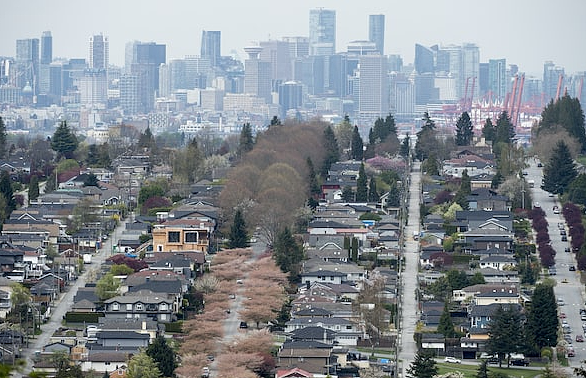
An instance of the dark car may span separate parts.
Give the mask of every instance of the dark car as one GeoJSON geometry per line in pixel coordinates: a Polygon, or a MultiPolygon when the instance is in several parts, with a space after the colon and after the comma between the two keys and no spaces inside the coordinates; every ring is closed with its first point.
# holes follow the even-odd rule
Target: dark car
{"type": "Polygon", "coordinates": [[[561,241],[566,242],[567,242],[567,236],[564,235],[561,237],[561,241]]]}
{"type": "Polygon", "coordinates": [[[569,267],[569,271],[576,271],[575,265],[574,267],[573,265],[569,267]]]}
{"type": "Polygon", "coordinates": [[[240,322],[239,328],[244,329],[248,328],[248,326],[246,322],[242,321],[243,322],[240,322]]]}
{"type": "Polygon", "coordinates": [[[541,167],[539,168],[543,167],[543,165],[541,162],[537,164],[537,167],[541,167]]]}
{"type": "Polygon", "coordinates": [[[511,364],[515,366],[527,366],[529,365],[529,361],[525,359],[516,359],[511,361],[511,364]]]}

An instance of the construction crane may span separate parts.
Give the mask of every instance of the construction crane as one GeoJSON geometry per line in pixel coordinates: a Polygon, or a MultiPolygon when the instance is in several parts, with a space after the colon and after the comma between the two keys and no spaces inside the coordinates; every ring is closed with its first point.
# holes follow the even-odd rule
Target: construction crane
{"type": "Polygon", "coordinates": [[[510,116],[511,117],[511,121],[514,126],[517,126],[519,118],[520,109],[521,103],[525,77],[523,73],[521,76],[520,84],[519,82],[518,89],[517,98],[512,107],[512,112],[510,116]]]}

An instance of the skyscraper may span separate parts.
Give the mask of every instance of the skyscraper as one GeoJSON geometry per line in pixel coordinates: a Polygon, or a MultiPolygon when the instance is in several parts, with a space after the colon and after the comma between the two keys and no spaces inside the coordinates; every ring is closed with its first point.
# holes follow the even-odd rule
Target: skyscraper
{"type": "Polygon", "coordinates": [[[32,39],[20,39],[16,41],[16,57],[15,61],[17,76],[14,85],[21,89],[28,85],[32,88],[34,94],[38,94],[39,64],[40,64],[39,49],[39,39],[36,38],[32,39]]]}
{"type": "Polygon", "coordinates": [[[263,48],[259,46],[249,46],[244,48],[245,52],[249,54],[249,58],[245,61],[245,74],[244,89],[245,93],[264,99],[266,103],[271,103],[271,63],[259,60],[259,56],[263,48]]]}
{"type": "Polygon", "coordinates": [[[89,69],[107,69],[109,62],[109,45],[108,38],[103,36],[104,35],[101,34],[90,37],[89,44],[89,69]]]}
{"type": "MultiPolygon", "coordinates": [[[[160,65],[166,63],[166,45],[151,42],[147,43],[135,42],[131,48],[132,53],[131,74],[137,77],[140,108],[140,112],[149,113],[154,107],[154,99],[158,91],[159,81],[159,69],[160,65]]],[[[127,92],[132,94],[132,91],[127,92]]]]}
{"type": "Polygon", "coordinates": [[[200,54],[202,58],[207,58],[210,62],[212,67],[216,67],[219,62],[221,55],[221,31],[208,31],[202,30],[201,46],[201,50],[200,54]]]}
{"type": "Polygon", "coordinates": [[[562,91],[564,87],[564,68],[557,66],[551,61],[547,61],[544,63],[543,84],[543,92],[545,96],[545,103],[548,103],[550,100],[555,98],[558,91],[558,83],[560,79],[562,80],[560,88],[560,92],[560,96],[563,95],[562,91]]]}
{"type": "Polygon", "coordinates": [[[504,100],[507,92],[507,86],[508,82],[506,72],[506,59],[490,59],[488,65],[488,89],[492,94],[492,98],[502,101],[504,100]]]}
{"type": "Polygon", "coordinates": [[[39,77],[39,94],[45,94],[49,93],[50,89],[50,65],[52,61],[52,36],[50,31],[43,31],[41,38],[41,52],[40,56],[39,77]]]}
{"type": "Polygon", "coordinates": [[[416,72],[420,74],[426,73],[430,73],[434,72],[434,53],[431,49],[419,44],[415,44],[415,55],[414,64],[416,72]]]}
{"type": "Polygon", "coordinates": [[[381,14],[379,15],[369,15],[369,41],[374,42],[376,46],[377,51],[382,55],[384,55],[384,45],[385,23],[385,16],[381,14]]]}
{"type": "Polygon", "coordinates": [[[389,112],[389,95],[388,72],[388,64],[386,56],[377,54],[375,55],[361,55],[359,58],[358,74],[359,79],[358,98],[358,118],[366,123],[373,122],[379,117],[385,117],[389,112]]]}
{"type": "Polygon", "coordinates": [[[45,31],[42,33],[41,40],[41,50],[40,63],[43,64],[50,64],[52,61],[52,36],[50,31],[45,31]]]}
{"type": "Polygon", "coordinates": [[[473,99],[478,98],[479,88],[479,49],[477,45],[469,43],[462,44],[462,55],[460,83],[461,90],[460,95],[461,98],[467,94],[468,99],[473,99]]]}
{"type": "Polygon", "coordinates": [[[336,12],[333,10],[328,10],[321,8],[310,10],[309,29],[309,33],[310,55],[331,55],[335,54],[336,24],[336,12]]]}
{"type": "Polygon", "coordinates": [[[290,44],[284,41],[270,40],[268,41],[261,41],[260,44],[262,50],[259,56],[260,60],[270,62],[271,66],[271,77],[273,81],[273,89],[276,93],[279,84],[292,80],[292,69],[291,58],[289,53],[290,44]]]}

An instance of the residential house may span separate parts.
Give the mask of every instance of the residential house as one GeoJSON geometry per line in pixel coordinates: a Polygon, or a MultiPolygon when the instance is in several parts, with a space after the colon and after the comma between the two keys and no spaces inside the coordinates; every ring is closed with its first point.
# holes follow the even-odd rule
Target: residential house
{"type": "Polygon", "coordinates": [[[123,296],[117,296],[104,301],[106,318],[133,318],[146,319],[150,318],[162,322],[169,322],[173,320],[173,315],[174,299],[170,299],[165,296],[146,290],[130,293],[123,296]]]}
{"type": "Polygon", "coordinates": [[[504,270],[504,271],[493,269],[481,269],[472,271],[466,274],[474,275],[476,272],[480,272],[483,276],[486,283],[499,283],[503,284],[508,283],[519,283],[520,281],[518,271],[514,270],[504,270]]]}
{"type": "Polygon", "coordinates": [[[443,302],[435,301],[426,301],[421,303],[421,320],[425,325],[427,327],[434,328],[438,326],[440,318],[443,312],[444,306],[443,302]]]}
{"type": "Polygon", "coordinates": [[[324,283],[341,284],[342,280],[346,278],[346,274],[337,271],[333,271],[316,269],[316,270],[301,273],[301,282],[308,286],[314,283],[324,283]]]}
{"type": "Polygon", "coordinates": [[[313,378],[314,376],[313,374],[302,369],[296,368],[292,368],[294,369],[287,369],[277,370],[275,377],[276,378],[313,378]]]}
{"type": "Polygon", "coordinates": [[[422,350],[432,351],[439,355],[443,355],[446,347],[445,342],[445,338],[443,334],[437,333],[422,333],[421,346],[422,350]]]}
{"type": "Polygon", "coordinates": [[[468,286],[461,289],[452,291],[452,300],[455,302],[462,302],[471,300],[478,294],[496,291],[509,291],[518,292],[518,284],[477,284],[475,285],[468,286]]]}
{"type": "Polygon", "coordinates": [[[465,252],[471,254],[478,250],[485,250],[493,248],[497,249],[503,254],[510,254],[512,250],[513,238],[513,234],[507,230],[492,228],[478,228],[478,229],[467,231],[461,234],[461,238],[460,242],[463,243],[465,252]]]}
{"type": "Polygon", "coordinates": [[[82,371],[93,371],[102,373],[106,372],[110,372],[123,365],[127,365],[129,360],[133,355],[137,354],[137,350],[115,349],[96,349],[87,350],[87,356],[85,356],[81,363],[82,371]]]}
{"type": "Polygon", "coordinates": [[[494,190],[487,188],[479,188],[472,191],[468,197],[467,195],[468,208],[472,211],[480,210],[489,211],[511,211],[511,202],[508,197],[500,195],[494,190]]]}
{"type": "Polygon", "coordinates": [[[481,258],[479,264],[480,268],[483,269],[488,268],[486,269],[506,270],[510,270],[516,268],[517,262],[512,256],[504,255],[492,255],[486,256],[481,258]]]}
{"type": "Polygon", "coordinates": [[[298,368],[314,374],[334,374],[336,361],[332,354],[332,345],[325,344],[315,341],[285,341],[282,345],[277,353],[277,359],[276,364],[278,370],[298,368]]]}
{"type": "Polygon", "coordinates": [[[492,314],[500,307],[503,306],[506,308],[513,306],[520,310],[520,305],[517,303],[492,303],[490,304],[478,304],[471,306],[470,310],[469,310],[470,328],[483,329],[488,329],[491,319],[492,314]]]}
{"type": "Polygon", "coordinates": [[[207,252],[209,248],[209,244],[210,236],[213,230],[214,224],[210,222],[201,221],[196,219],[171,219],[161,224],[156,224],[152,232],[153,236],[153,243],[154,251],[159,252],[196,251],[207,252]]]}
{"type": "Polygon", "coordinates": [[[308,248],[306,251],[306,255],[308,259],[318,259],[325,262],[348,262],[348,250],[344,250],[341,246],[335,243],[332,242],[325,244],[318,248],[308,248]]]}
{"type": "Polygon", "coordinates": [[[506,291],[498,291],[494,290],[496,291],[490,292],[477,294],[474,298],[474,303],[477,305],[486,305],[495,304],[499,305],[512,304],[520,304],[520,296],[518,292],[512,290],[506,291]]]}

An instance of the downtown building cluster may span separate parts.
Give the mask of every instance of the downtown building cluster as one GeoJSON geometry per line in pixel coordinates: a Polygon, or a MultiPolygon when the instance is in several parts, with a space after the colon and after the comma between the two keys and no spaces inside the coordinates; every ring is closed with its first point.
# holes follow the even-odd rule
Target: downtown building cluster
{"type": "MultiPolygon", "coordinates": [[[[16,40],[16,57],[0,57],[0,104],[5,108],[26,107],[59,109],[39,116],[46,119],[57,113],[80,130],[95,130],[119,123],[148,125],[154,133],[169,131],[196,133],[205,130],[236,132],[247,121],[255,128],[263,128],[273,116],[303,120],[319,117],[336,122],[348,114],[364,134],[377,118],[392,114],[399,123],[415,124],[426,110],[441,124],[450,125],[462,111],[468,110],[477,124],[494,113],[511,108],[515,100],[518,107],[514,124],[529,123],[552,98],[566,92],[573,97],[586,97],[583,91],[584,72],[570,76],[552,62],[545,62],[543,78],[525,77],[523,70],[502,57],[480,62],[479,46],[473,44],[424,46],[416,43],[414,63],[405,65],[400,55],[385,54],[385,15],[369,15],[368,40],[355,40],[340,50],[336,43],[336,11],[321,8],[309,10],[309,36],[288,36],[243,47],[248,56],[242,61],[235,56],[221,56],[221,31],[202,31],[200,54],[177,59],[167,59],[166,45],[153,42],[130,41],[126,44],[124,68],[109,64],[109,38],[102,34],[89,37],[88,58],[54,59],[52,52],[53,38],[48,30],[39,38],[16,40]]],[[[28,126],[26,121],[17,122],[18,115],[2,113],[9,128],[28,126]]]]}

